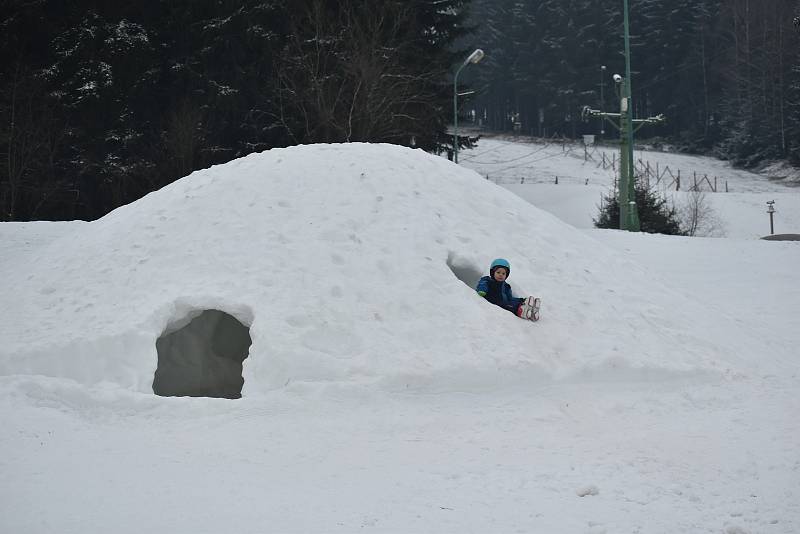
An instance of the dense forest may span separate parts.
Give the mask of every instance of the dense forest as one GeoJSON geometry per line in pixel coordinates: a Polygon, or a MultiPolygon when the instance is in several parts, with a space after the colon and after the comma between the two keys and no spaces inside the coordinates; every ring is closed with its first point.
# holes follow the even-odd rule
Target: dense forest
{"type": "MultiPolygon", "coordinates": [[[[643,128],[638,137],[660,137],[683,150],[713,153],[740,166],[753,166],[767,159],[787,158],[800,163],[800,33],[792,20],[800,11],[800,0],[629,0],[633,101],[637,118],[665,114],[666,125],[643,128]]],[[[585,105],[613,112],[619,106],[612,74],[625,74],[623,47],[623,0],[473,0],[471,20],[477,28],[466,41],[485,50],[487,59],[465,75],[479,95],[472,104],[478,121],[492,129],[517,130],[533,135],[574,137],[582,133],[600,133],[599,118],[588,124],[581,122],[580,109],[585,105]]]]}
{"type": "Polygon", "coordinates": [[[0,71],[0,147],[3,163],[0,173],[0,220],[63,219],[94,219],[198,169],[265,149],[302,143],[364,141],[397,143],[435,150],[446,130],[451,92],[449,73],[455,57],[451,44],[464,33],[465,0],[167,0],[108,2],[80,0],[1,0],[2,36],[0,71]]]}
{"type": "MultiPolygon", "coordinates": [[[[463,79],[476,93],[463,103],[486,128],[571,137],[594,131],[579,119],[582,105],[614,107],[612,72],[622,72],[622,0],[163,0],[116,2],[77,0],[0,0],[0,160],[0,220],[94,219],[196,170],[261,150],[302,143],[362,141],[394,143],[436,151],[448,148],[447,124],[452,120],[452,77],[455,68],[475,46],[486,50],[486,60],[465,70],[463,79]]],[[[665,113],[667,125],[642,134],[662,137],[689,150],[713,151],[742,165],[754,165],[768,158],[800,159],[800,36],[791,19],[800,12],[800,0],[630,0],[634,99],[637,115],[665,113]]]]}

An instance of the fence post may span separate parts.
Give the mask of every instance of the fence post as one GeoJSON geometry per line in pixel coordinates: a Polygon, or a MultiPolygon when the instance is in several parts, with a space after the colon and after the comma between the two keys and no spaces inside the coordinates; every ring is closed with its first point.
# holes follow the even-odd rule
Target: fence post
{"type": "Polygon", "coordinates": [[[555,184],[556,184],[560,183],[558,181],[558,176],[555,176],[555,184]]]}
{"type": "Polygon", "coordinates": [[[717,192],[717,178],[718,177],[714,176],[714,192],[717,192]]]}
{"type": "Polygon", "coordinates": [[[680,190],[680,183],[681,181],[680,170],[679,168],[677,172],[676,185],[676,191],[680,190]]]}

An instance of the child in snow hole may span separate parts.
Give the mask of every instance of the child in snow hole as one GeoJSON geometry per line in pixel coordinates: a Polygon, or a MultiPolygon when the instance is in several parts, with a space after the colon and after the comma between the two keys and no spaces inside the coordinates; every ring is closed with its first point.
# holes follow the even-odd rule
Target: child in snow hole
{"type": "Polygon", "coordinates": [[[505,281],[510,274],[510,265],[508,261],[502,258],[497,258],[491,264],[488,276],[483,276],[479,281],[476,288],[477,293],[490,302],[522,318],[533,320],[539,320],[539,299],[531,296],[526,298],[513,297],[511,286],[505,281]]]}

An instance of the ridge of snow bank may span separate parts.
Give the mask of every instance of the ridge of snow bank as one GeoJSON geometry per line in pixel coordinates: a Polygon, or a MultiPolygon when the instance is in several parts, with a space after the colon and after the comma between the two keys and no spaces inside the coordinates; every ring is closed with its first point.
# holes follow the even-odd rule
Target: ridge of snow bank
{"type": "Polygon", "coordinates": [[[391,145],[350,144],[302,146],[268,151],[196,172],[94,222],[85,224],[2,264],[3,307],[20,310],[0,324],[0,375],[33,374],[70,378],[86,384],[109,382],[144,392],[150,391],[157,360],[154,342],[169,325],[196,309],[221,309],[250,327],[253,344],[244,365],[244,395],[305,381],[374,384],[390,389],[477,390],[511,383],[605,375],[624,368],[654,378],[709,371],[747,372],[746,355],[754,346],[741,320],[743,334],[736,337],[703,319],[703,306],[652,280],[642,267],[615,254],[612,250],[474,173],[424,152],[391,145]],[[496,256],[508,257],[513,267],[509,281],[517,295],[534,293],[543,298],[543,319],[537,324],[525,322],[485,302],[453,272],[482,273],[496,256]]]}

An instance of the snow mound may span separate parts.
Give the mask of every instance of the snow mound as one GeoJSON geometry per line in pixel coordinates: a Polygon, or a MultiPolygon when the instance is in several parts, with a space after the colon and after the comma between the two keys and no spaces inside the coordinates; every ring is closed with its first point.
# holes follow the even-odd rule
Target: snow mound
{"type": "Polygon", "coordinates": [[[702,321],[703,307],[651,277],[647,270],[473,172],[423,152],[390,145],[350,144],[302,146],[268,151],[194,173],[97,221],[47,233],[40,246],[30,245],[20,257],[6,258],[0,268],[3,308],[18,310],[0,322],[0,375],[42,375],[72,379],[84,384],[107,383],[151,393],[158,362],[157,339],[206,310],[219,310],[245,326],[252,344],[242,365],[243,395],[303,382],[364,384],[394,390],[481,390],[562,379],[660,379],[712,370],[742,372],[751,341],[702,321]],[[497,256],[507,257],[513,265],[509,281],[517,295],[535,294],[543,299],[541,322],[525,322],[479,298],[471,287],[497,256]]]}

